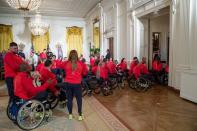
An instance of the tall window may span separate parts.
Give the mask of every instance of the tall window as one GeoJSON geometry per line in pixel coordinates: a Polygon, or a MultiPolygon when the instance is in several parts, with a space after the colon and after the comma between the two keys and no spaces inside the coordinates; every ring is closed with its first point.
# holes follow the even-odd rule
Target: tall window
{"type": "Polygon", "coordinates": [[[8,50],[9,46],[9,45],[13,40],[12,26],[10,25],[1,25],[0,23],[0,51],[4,50],[8,50]]]}
{"type": "Polygon", "coordinates": [[[66,32],[67,38],[66,36],[67,40],[66,38],[67,44],[67,53],[68,55],[70,51],[74,49],[77,50],[78,54],[79,55],[83,53],[83,29],[79,27],[68,27],[67,30],[67,34],[66,32]]]}
{"type": "Polygon", "coordinates": [[[45,50],[50,42],[49,30],[47,33],[46,33],[42,36],[34,36],[33,34],[31,35],[33,47],[35,52],[38,53],[42,52],[44,48],[45,50]]]}

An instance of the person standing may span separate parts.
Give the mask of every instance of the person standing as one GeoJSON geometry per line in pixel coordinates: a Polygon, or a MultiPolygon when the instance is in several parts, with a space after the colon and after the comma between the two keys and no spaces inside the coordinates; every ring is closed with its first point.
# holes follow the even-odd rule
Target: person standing
{"type": "Polygon", "coordinates": [[[71,120],[73,118],[72,113],[73,101],[73,97],[75,96],[77,101],[78,109],[78,113],[79,115],[78,120],[80,121],[84,119],[82,113],[82,92],[80,84],[81,84],[82,76],[84,72],[83,66],[81,62],[79,61],[78,54],[76,50],[71,50],[69,56],[68,61],[63,64],[62,67],[66,73],[66,76],[64,81],[66,82],[66,89],[67,97],[68,103],[67,101],[67,106],[69,113],[69,119],[71,120]]]}
{"type": "Polygon", "coordinates": [[[14,97],[14,86],[13,81],[16,75],[19,71],[19,67],[23,62],[22,58],[17,55],[18,53],[18,47],[17,43],[13,42],[12,43],[11,41],[9,50],[6,54],[4,58],[4,63],[5,75],[5,79],[8,90],[8,93],[11,99],[12,98],[14,97]]]}
{"type": "Polygon", "coordinates": [[[105,57],[108,61],[109,60],[111,56],[110,55],[110,51],[111,50],[107,49],[107,53],[105,57]]]}

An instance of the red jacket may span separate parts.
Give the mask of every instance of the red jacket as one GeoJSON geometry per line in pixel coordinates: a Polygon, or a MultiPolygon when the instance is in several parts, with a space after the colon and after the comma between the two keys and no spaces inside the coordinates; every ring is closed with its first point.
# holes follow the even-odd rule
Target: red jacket
{"type": "Polygon", "coordinates": [[[107,67],[110,74],[112,74],[116,73],[116,65],[112,62],[114,61],[110,61],[107,63],[107,67]]]}
{"type": "Polygon", "coordinates": [[[98,66],[97,70],[97,74],[99,71],[99,75],[101,79],[102,77],[105,81],[108,77],[108,70],[106,66],[107,65],[101,65],[103,66],[98,66]]]}
{"type": "Polygon", "coordinates": [[[161,63],[156,60],[154,61],[153,61],[152,65],[152,69],[155,71],[159,72],[162,71],[162,63],[161,63]]]}
{"type": "Polygon", "coordinates": [[[13,77],[14,78],[19,70],[20,63],[21,65],[23,62],[22,58],[18,56],[12,52],[8,52],[8,54],[7,52],[4,58],[4,64],[5,74],[5,78],[9,77],[13,77]]]}
{"type": "Polygon", "coordinates": [[[96,74],[96,73],[98,66],[96,65],[92,67],[92,72],[95,76],[96,74]]]}
{"type": "Polygon", "coordinates": [[[122,71],[128,70],[127,69],[127,63],[125,62],[123,62],[117,65],[122,71]]]}
{"type": "Polygon", "coordinates": [[[52,83],[49,87],[51,91],[55,93],[57,91],[55,87],[55,86],[57,83],[56,77],[55,74],[54,74],[45,67],[44,67],[40,70],[41,80],[44,84],[47,80],[51,79],[52,81],[52,83]]]}
{"type": "Polygon", "coordinates": [[[15,96],[17,96],[22,99],[26,99],[24,100],[30,99],[36,95],[36,94],[45,90],[46,90],[49,85],[50,84],[46,83],[39,87],[34,87],[33,83],[33,79],[26,73],[25,72],[21,72],[17,74],[14,80],[14,92],[15,96]]]}
{"type": "Polygon", "coordinates": [[[133,70],[136,65],[137,65],[135,61],[132,61],[130,65],[129,75],[130,73],[130,75],[133,74],[133,70]]]}
{"type": "Polygon", "coordinates": [[[95,61],[95,59],[94,58],[90,58],[90,64],[93,68],[95,61]]]}
{"type": "Polygon", "coordinates": [[[141,68],[139,64],[138,65],[134,67],[133,72],[134,75],[137,80],[141,74],[141,68]]]}
{"type": "Polygon", "coordinates": [[[36,70],[36,71],[40,72],[43,67],[44,67],[44,63],[41,63],[37,65],[36,70]]]}
{"type": "Polygon", "coordinates": [[[64,81],[72,84],[80,84],[81,82],[82,77],[83,73],[83,69],[84,70],[81,62],[79,61],[77,62],[77,66],[75,70],[76,71],[72,71],[72,63],[69,61],[65,62],[62,64],[62,66],[63,68],[66,73],[66,77],[64,81]]]}
{"type": "Polygon", "coordinates": [[[147,68],[146,64],[141,63],[139,66],[140,66],[141,72],[143,74],[149,74],[148,68],[147,68]]]}
{"type": "Polygon", "coordinates": [[[82,75],[85,76],[88,74],[88,68],[86,64],[81,62],[83,69],[82,75]]]}
{"type": "Polygon", "coordinates": [[[47,57],[46,53],[42,52],[41,54],[40,52],[40,58],[43,59],[47,59],[47,57]]]}

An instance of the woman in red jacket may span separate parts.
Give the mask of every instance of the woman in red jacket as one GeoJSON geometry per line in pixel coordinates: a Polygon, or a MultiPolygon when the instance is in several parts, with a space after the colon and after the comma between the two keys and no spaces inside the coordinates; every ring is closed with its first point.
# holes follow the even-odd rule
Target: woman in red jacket
{"type": "Polygon", "coordinates": [[[66,76],[64,81],[66,82],[67,94],[67,106],[69,113],[69,119],[71,120],[73,118],[72,113],[72,109],[73,103],[72,103],[74,95],[76,97],[78,108],[78,112],[79,116],[78,119],[79,121],[83,120],[82,111],[82,92],[80,84],[81,84],[82,76],[84,72],[83,69],[84,71],[82,64],[79,60],[78,58],[78,54],[76,50],[72,50],[69,55],[69,59],[68,60],[63,66],[65,73],[66,71],[66,76]]]}

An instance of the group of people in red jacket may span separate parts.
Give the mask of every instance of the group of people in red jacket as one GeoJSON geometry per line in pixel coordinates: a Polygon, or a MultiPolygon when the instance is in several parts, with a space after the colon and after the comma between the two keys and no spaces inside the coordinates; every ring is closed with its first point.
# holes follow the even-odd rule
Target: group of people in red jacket
{"type": "Polygon", "coordinates": [[[42,100],[46,100],[48,94],[47,90],[53,91],[54,95],[58,95],[59,91],[55,88],[57,82],[56,77],[56,76],[52,71],[53,67],[55,69],[60,68],[66,72],[66,75],[64,79],[64,85],[66,89],[67,105],[69,113],[69,119],[72,119],[72,101],[74,96],[75,96],[77,100],[78,110],[79,115],[78,120],[83,120],[82,107],[82,93],[80,83],[81,85],[81,80],[83,75],[86,75],[87,71],[87,69],[85,65],[80,61],[79,60],[78,55],[76,50],[72,50],[69,55],[69,57],[67,61],[59,61],[54,59],[50,60],[43,58],[41,63],[38,65],[36,69],[38,73],[34,73],[34,75],[31,75],[32,67],[18,55],[18,46],[15,42],[11,42],[9,50],[5,56],[4,60],[5,74],[5,80],[7,85],[8,91],[10,98],[10,100],[15,99],[15,97],[17,97],[24,100],[36,99],[42,101],[42,100]],[[36,86],[33,81],[35,77],[40,77],[42,84],[41,86],[36,86]]]}
{"type": "MultiPolygon", "coordinates": [[[[84,76],[88,75],[88,71],[92,72],[95,76],[101,80],[101,82],[107,80],[109,76],[119,77],[120,83],[122,76],[118,73],[121,72],[130,75],[134,75],[136,79],[143,75],[145,75],[148,79],[150,75],[146,63],[146,59],[147,58],[143,57],[141,62],[139,62],[137,57],[134,57],[130,65],[130,67],[128,70],[126,61],[124,57],[118,65],[111,59],[113,58],[107,59],[103,59],[105,58],[99,59],[94,57],[90,57],[90,70],[88,69],[87,65],[86,65],[83,57],[81,61],[79,58],[76,50],[72,50],[69,55],[68,60],[64,61],[60,60],[56,60],[56,58],[54,55],[51,59],[47,59],[46,55],[44,52],[40,54],[41,62],[36,68],[36,75],[31,75],[32,67],[18,55],[18,46],[15,42],[11,42],[9,51],[6,54],[4,58],[5,75],[5,79],[7,86],[10,99],[14,99],[14,97],[18,97],[21,99],[27,100],[32,99],[36,99],[41,101],[46,99],[48,94],[47,91],[48,90],[52,91],[54,95],[59,95],[59,90],[55,88],[57,83],[56,74],[59,69],[63,70],[66,74],[63,82],[66,89],[67,106],[69,113],[69,119],[73,119],[72,112],[72,108],[73,104],[72,103],[74,95],[77,101],[79,115],[78,120],[83,120],[82,107],[82,97],[81,82],[84,76]],[[33,82],[36,77],[39,77],[41,81],[41,86],[36,87],[33,82]]],[[[159,74],[162,70],[162,65],[159,58],[155,58],[152,64],[154,73],[159,74]]],[[[168,72],[168,66],[166,66],[165,71],[168,72]]]]}
{"type": "MultiPolygon", "coordinates": [[[[165,69],[165,70],[163,70],[163,66],[161,62],[159,57],[155,57],[152,64],[152,69],[150,72],[146,64],[146,59],[147,58],[143,57],[140,63],[137,57],[134,57],[130,64],[130,68],[128,70],[127,65],[127,63],[124,57],[119,64],[117,64],[110,58],[109,60],[105,59],[99,59],[92,56],[91,58],[90,56],[90,64],[92,68],[91,69],[92,73],[103,80],[105,80],[110,76],[114,75],[121,78],[122,76],[121,75],[120,77],[118,72],[122,72],[126,74],[126,77],[128,77],[132,75],[134,76],[136,80],[140,78],[138,77],[143,77],[148,79],[152,81],[156,81],[159,79],[156,79],[164,73],[164,71],[167,73],[169,72],[168,64],[166,64],[165,69]]],[[[120,83],[121,81],[121,79],[120,78],[120,83]]]]}

